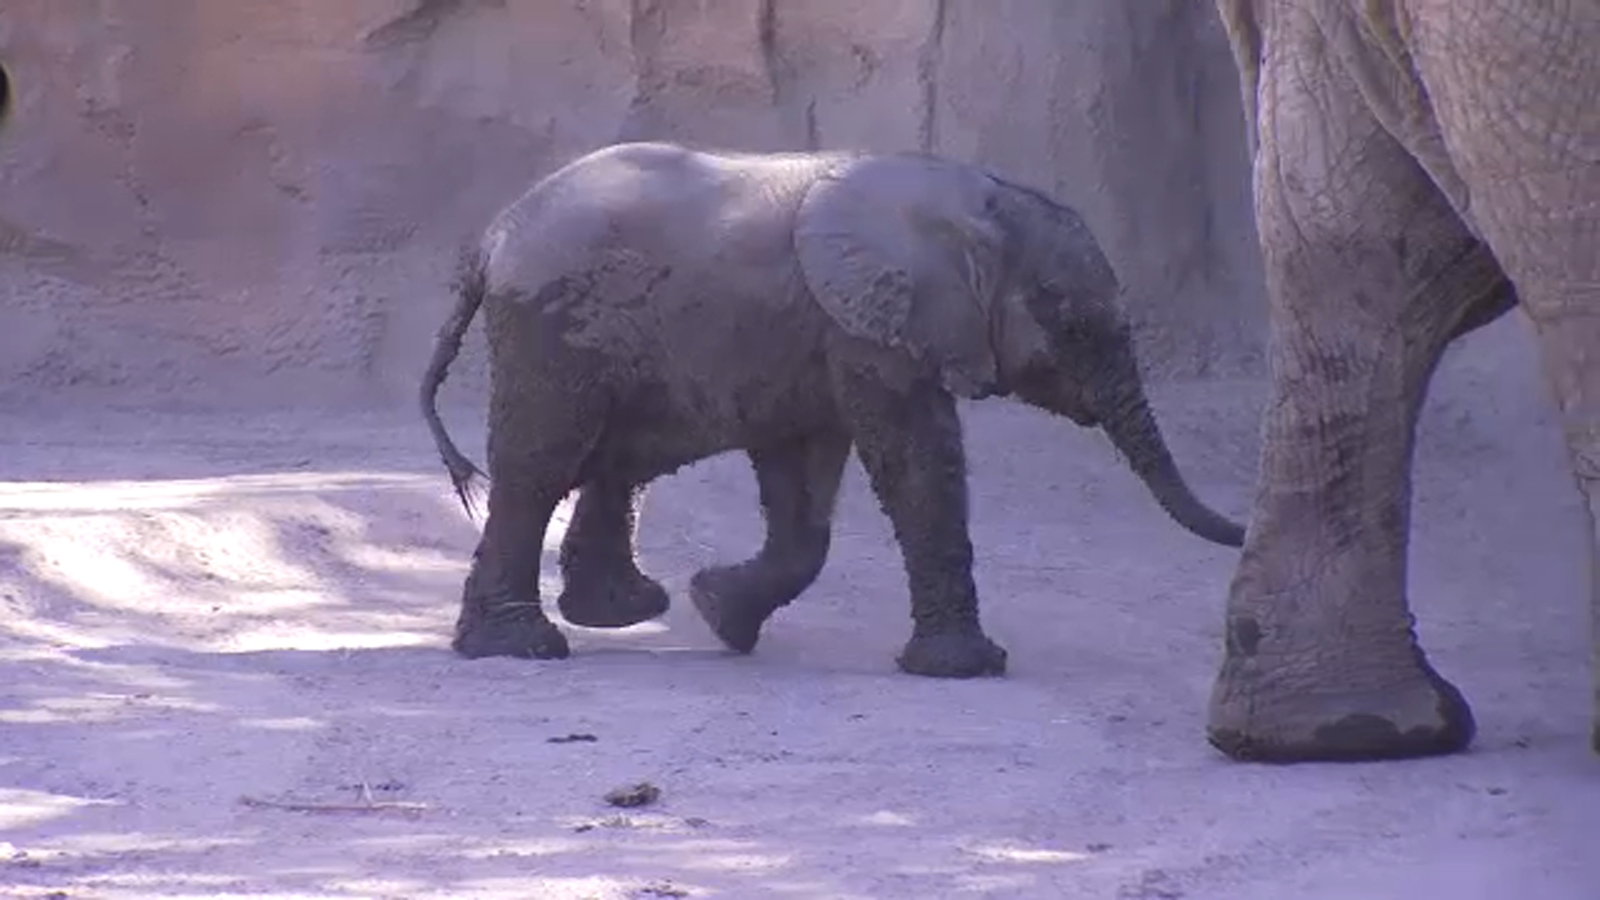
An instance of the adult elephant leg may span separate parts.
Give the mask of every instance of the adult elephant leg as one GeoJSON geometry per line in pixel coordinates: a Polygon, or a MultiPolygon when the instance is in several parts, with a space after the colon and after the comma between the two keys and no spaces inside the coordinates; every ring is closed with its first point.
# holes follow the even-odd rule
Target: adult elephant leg
{"type": "Polygon", "coordinates": [[[962,430],[953,396],[929,378],[908,379],[904,385],[885,382],[896,377],[870,362],[853,364],[847,357],[835,362],[835,387],[859,455],[881,507],[891,521],[907,574],[914,626],[912,637],[896,661],[906,673],[936,677],[969,677],[1004,674],[1006,652],[986,636],[980,626],[978,601],[972,574],[973,553],[968,530],[968,500],[962,430]]]}
{"type": "Polygon", "coordinates": [[[1472,236],[1428,177],[1371,115],[1352,83],[1322,56],[1319,40],[1270,53],[1261,85],[1260,142],[1255,171],[1256,211],[1268,277],[1272,386],[1265,415],[1263,449],[1251,522],[1228,601],[1224,660],[1211,697],[1207,737],[1231,758],[1282,762],[1395,758],[1453,752],[1469,744],[1476,726],[1461,693],[1434,670],[1417,641],[1406,596],[1411,464],[1416,419],[1437,357],[1469,313],[1508,288],[1493,258],[1472,236]]]}
{"type": "Polygon", "coordinates": [[[1414,54],[1455,165],[1468,189],[1474,221],[1504,267],[1536,329],[1545,368],[1559,405],[1573,473],[1585,498],[1590,539],[1590,602],[1595,680],[1591,743],[1600,752],[1600,534],[1595,527],[1600,514],[1600,107],[1593,98],[1600,85],[1600,10],[1593,4],[1509,4],[1475,0],[1420,0],[1411,12],[1414,54]]]}
{"type": "Polygon", "coordinates": [[[841,431],[823,433],[748,452],[757,479],[766,532],[763,546],[753,558],[739,564],[706,568],[691,578],[691,595],[696,608],[726,646],[741,653],[750,653],[758,640],[761,627],[773,612],[795,599],[820,573],[829,550],[832,512],[850,445],[849,435],[841,431]]]}
{"type": "Polygon", "coordinates": [[[637,624],[664,614],[671,603],[663,586],[640,571],[636,561],[635,540],[638,516],[647,487],[601,476],[585,484],[580,490],[571,521],[561,547],[560,564],[565,583],[557,604],[566,620],[585,627],[618,628],[637,624]]]}
{"type": "MultiPolygon", "coordinates": [[[[1593,750],[1600,754],[1600,530],[1596,530],[1600,519],[1600,354],[1600,273],[1592,273],[1590,283],[1569,282],[1563,287],[1532,282],[1526,290],[1517,282],[1536,326],[1545,366],[1560,406],[1569,457],[1576,482],[1585,499],[1585,521],[1590,537],[1589,580],[1592,650],[1593,701],[1590,738],[1593,750]]],[[[1594,266],[1592,249],[1588,265],[1594,266]]],[[[1600,196],[1589,202],[1600,203],[1600,196]]]]}

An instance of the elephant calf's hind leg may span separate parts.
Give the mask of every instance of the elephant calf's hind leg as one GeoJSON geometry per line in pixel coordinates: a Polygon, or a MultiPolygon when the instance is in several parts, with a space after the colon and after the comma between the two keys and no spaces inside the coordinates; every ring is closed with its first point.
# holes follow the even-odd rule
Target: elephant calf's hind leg
{"type": "Polygon", "coordinates": [[[633,549],[639,508],[646,488],[601,478],[582,487],[560,554],[560,564],[565,583],[557,604],[563,616],[573,624],[598,628],[618,628],[637,624],[664,614],[671,603],[664,588],[639,570],[633,549]]]}
{"type": "Polygon", "coordinates": [[[541,611],[538,586],[543,534],[561,493],[555,490],[517,489],[510,479],[496,479],[491,482],[489,515],[463,589],[462,603],[451,647],[457,654],[470,659],[498,656],[561,660],[570,654],[566,638],[541,611]]]}
{"type": "Polygon", "coordinates": [[[489,460],[490,491],[488,516],[463,592],[461,609],[452,648],[466,658],[502,656],[560,659],[570,655],[566,638],[542,612],[539,584],[546,528],[558,502],[575,487],[578,474],[599,435],[598,423],[582,414],[592,398],[548,386],[543,390],[529,390],[528,381],[496,368],[490,411],[489,460]],[[545,426],[551,422],[571,424],[563,430],[545,426]]]}
{"type": "Polygon", "coordinates": [[[698,572],[690,582],[695,607],[727,647],[741,653],[749,653],[757,642],[762,625],[775,610],[790,602],[814,581],[824,564],[829,547],[832,509],[851,441],[843,433],[821,435],[777,447],[750,451],[768,531],[763,547],[753,559],[734,565],[709,568],[698,572]]]}

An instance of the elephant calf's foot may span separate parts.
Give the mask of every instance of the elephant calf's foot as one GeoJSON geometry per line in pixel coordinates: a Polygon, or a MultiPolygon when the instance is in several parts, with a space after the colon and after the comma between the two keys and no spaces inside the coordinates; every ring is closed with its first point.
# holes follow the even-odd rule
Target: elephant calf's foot
{"type": "Polygon", "coordinates": [[[1257,659],[1227,659],[1214,689],[1207,731],[1208,742],[1234,760],[1280,763],[1390,760],[1451,754],[1463,750],[1475,735],[1475,721],[1468,702],[1455,686],[1438,674],[1418,650],[1411,674],[1401,680],[1375,686],[1360,670],[1309,682],[1301,672],[1279,684],[1269,680],[1257,659]]]}
{"type": "Polygon", "coordinates": [[[975,626],[970,629],[942,632],[913,636],[896,660],[898,667],[908,674],[930,677],[953,678],[966,678],[1003,675],[1006,671],[1007,653],[975,626]]]}
{"type": "Polygon", "coordinates": [[[760,591],[758,581],[747,568],[733,566],[711,568],[699,571],[691,578],[690,591],[694,606],[725,646],[743,655],[753,651],[764,623],[781,604],[773,602],[760,591]]]}
{"type": "Polygon", "coordinates": [[[659,583],[641,574],[604,578],[569,577],[557,603],[563,617],[572,624],[595,628],[621,628],[641,623],[661,616],[668,610],[670,602],[667,592],[659,583]]]}
{"type": "Polygon", "coordinates": [[[530,615],[488,617],[480,614],[469,618],[465,616],[458,622],[451,646],[456,653],[468,659],[502,656],[543,660],[566,659],[570,652],[567,640],[557,627],[537,611],[530,615]]]}

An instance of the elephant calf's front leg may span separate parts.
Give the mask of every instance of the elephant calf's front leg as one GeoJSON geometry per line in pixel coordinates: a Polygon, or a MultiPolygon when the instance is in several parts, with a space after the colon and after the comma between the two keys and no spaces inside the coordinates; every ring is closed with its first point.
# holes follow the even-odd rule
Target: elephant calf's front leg
{"type": "Polygon", "coordinates": [[[587,627],[618,628],[637,624],[664,614],[671,603],[664,588],[639,570],[633,550],[639,504],[646,488],[601,477],[582,487],[559,556],[565,585],[557,603],[564,617],[571,623],[587,627]]]}
{"type": "Polygon", "coordinates": [[[896,662],[907,673],[937,677],[967,677],[1004,674],[1007,653],[982,632],[972,568],[973,554],[968,531],[968,502],[962,433],[954,398],[933,381],[919,381],[904,393],[885,386],[873,372],[845,368],[838,371],[839,391],[859,454],[881,506],[891,520],[907,573],[914,625],[913,635],[896,662]]]}
{"type": "Polygon", "coordinates": [[[754,558],[735,565],[707,568],[691,579],[691,595],[697,609],[727,647],[744,654],[753,650],[764,622],[775,611],[793,600],[814,581],[824,564],[830,544],[831,515],[851,441],[845,432],[823,434],[749,452],[755,470],[767,531],[763,547],[754,558]]]}

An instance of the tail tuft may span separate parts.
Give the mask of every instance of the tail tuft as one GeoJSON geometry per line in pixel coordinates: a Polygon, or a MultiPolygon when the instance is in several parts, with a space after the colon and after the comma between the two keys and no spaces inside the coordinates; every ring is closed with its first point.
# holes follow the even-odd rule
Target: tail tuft
{"type": "Polygon", "coordinates": [[[457,300],[448,319],[437,334],[431,358],[421,381],[418,398],[423,416],[457,495],[470,518],[477,520],[487,507],[487,476],[457,448],[444,426],[437,412],[437,393],[447,374],[449,366],[458,354],[463,338],[487,291],[487,259],[480,248],[472,246],[462,252],[455,284],[457,300]]]}
{"type": "Polygon", "coordinates": [[[486,516],[489,479],[481,470],[463,455],[457,453],[454,458],[443,457],[455,493],[472,521],[482,521],[486,516]]]}

